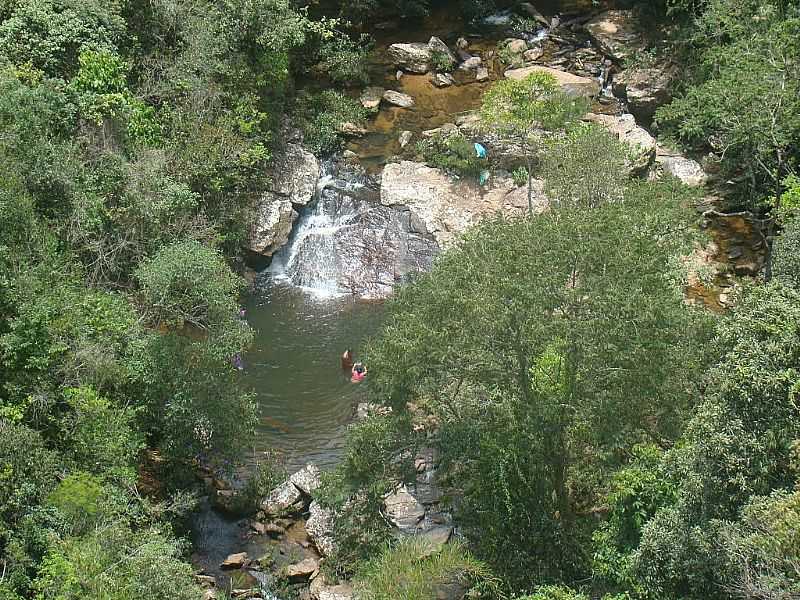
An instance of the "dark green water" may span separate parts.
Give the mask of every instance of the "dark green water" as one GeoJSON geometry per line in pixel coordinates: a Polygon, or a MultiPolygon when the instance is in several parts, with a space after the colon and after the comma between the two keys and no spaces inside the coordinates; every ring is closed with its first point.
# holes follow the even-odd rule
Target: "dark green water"
{"type": "Polygon", "coordinates": [[[382,303],[358,301],[349,297],[328,299],[317,298],[291,286],[273,282],[267,273],[258,278],[247,305],[247,319],[255,333],[255,343],[245,357],[244,377],[256,394],[260,412],[255,449],[256,453],[275,448],[282,454],[288,468],[298,468],[311,461],[322,467],[332,466],[340,454],[347,425],[351,422],[359,399],[365,397],[362,384],[352,384],[340,366],[340,356],[345,348],[351,347],[357,359],[361,356],[367,338],[377,333],[383,314],[382,303]]]}

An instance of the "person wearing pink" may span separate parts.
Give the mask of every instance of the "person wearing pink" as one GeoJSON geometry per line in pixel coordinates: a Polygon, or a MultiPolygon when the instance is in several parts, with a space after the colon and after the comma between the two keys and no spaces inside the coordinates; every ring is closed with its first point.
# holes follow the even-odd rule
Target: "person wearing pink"
{"type": "Polygon", "coordinates": [[[356,383],[363,381],[367,373],[367,369],[361,362],[354,364],[352,369],[351,382],[356,383]]]}

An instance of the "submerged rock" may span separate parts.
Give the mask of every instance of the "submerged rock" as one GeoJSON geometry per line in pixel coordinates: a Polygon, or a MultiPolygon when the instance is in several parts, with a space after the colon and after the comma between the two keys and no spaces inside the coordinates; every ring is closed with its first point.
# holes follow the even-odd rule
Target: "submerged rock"
{"type": "Polygon", "coordinates": [[[405,148],[409,144],[413,137],[413,132],[407,130],[400,133],[398,140],[401,148],[405,148]]]}
{"type": "Polygon", "coordinates": [[[600,93],[600,83],[595,79],[578,76],[568,72],[548,67],[536,65],[516,69],[512,69],[505,72],[505,77],[516,80],[523,80],[532,74],[537,73],[546,73],[552,75],[564,91],[575,96],[593,97],[600,93]]]}
{"type": "Polygon", "coordinates": [[[632,10],[609,10],[600,14],[586,23],[585,27],[594,41],[606,55],[617,61],[623,61],[633,55],[644,47],[644,41],[639,22],[632,10]]]}

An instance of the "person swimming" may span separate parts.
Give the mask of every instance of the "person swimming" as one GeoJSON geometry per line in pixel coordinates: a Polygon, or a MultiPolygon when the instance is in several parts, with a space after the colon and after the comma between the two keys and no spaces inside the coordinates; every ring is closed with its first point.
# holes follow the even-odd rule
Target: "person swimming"
{"type": "Polygon", "coordinates": [[[352,352],[350,348],[347,348],[341,357],[341,366],[342,370],[351,371],[354,365],[354,361],[352,352]]]}
{"type": "Polygon", "coordinates": [[[363,363],[358,362],[353,365],[352,369],[351,382],[356,383],[362,382],[367,373],[367,370],[363,363]]]}

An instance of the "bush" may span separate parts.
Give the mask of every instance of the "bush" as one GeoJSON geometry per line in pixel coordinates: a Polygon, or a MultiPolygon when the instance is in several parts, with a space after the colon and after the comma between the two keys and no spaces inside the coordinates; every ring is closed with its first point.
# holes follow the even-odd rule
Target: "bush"
{"type": "Polygon", "coordinates": [[[459,133],[450,135],[437,135],[431,138],[418,142],[417,149],[423,156],[425,161],[432,166],[442,169],[454,175],[476,177],[488,167],[488,160],[478,157],[473,142],[459,133]]]}
{"type": "Polygon", "coordinates": [[[450,72],[456,65],[449,54],[437,48],[434,48],[431,53],[431,64],[437,72],[450,72]]]}
{"type": "Polygon", "coordinates": [[[65,478],[48,497],[48,503],[61,512],[70,526],[70,532],[74,535],[80,535],[95,527],[107,516],[107,496],[102,481],[86,472],[77,472],[65,478]]]}
{"type": "Polygon", "coordinates": [[[320,62],[319,66],[323,72],[327,73],[334,82],[350,85],[365,84],[369,82],[369,74],[367,68],[367,60],[372,47],[372,41],[370,37],[364,34],[357,42],[345,34],[336,32],[332,38],[322,43],[319,53],[320,62]]]}
{"type": "Polygon", "coordinates": [[[278,454],[270,451],[262,460],[258,462],[254,471],[246,482],[239,496],[241,503],[241,511],[245,513],[255,512],[261,501],[274,489],[287,480],[287,473],[283,464],[279,462],[278,454]]]}
{"type": "Polygon", "coordinates": [[[339,129],[342,124],[348,122],[356,124],[362,123],[368,117],[368,111],[357,101],[333,90],[326,90],[316,94],[303,93],[298,97],[295,112],[300,126],[304,134],[306,146],[315,153],[329,153],[335,151],[340,145],[339,129]]]}
{"type": "Polygon", "coordinates": [[[470,597],[491,597],[499,594],[498,581],[484,564],[474,559],[462,544],[458,542],[447,544],[438,551],[423,537],[406,537],[395,546],[387,549],[363,568],[356,578],[354,587],[362,600],[393,600],[400,598],[407,600],[429,600],[438,596],[437,591],[454,585],[471,591],[470,597]]]}
{"type": "Polygon", "coordinates": [[[512,173],[512,178],[515,185],[520,186],[527,185],[529,178],[529,173],[527,168],[523,166],[516,168],[512,173]]]}
{"type": "Polygon", "coordinates": [[[237,313],[237,296],[243,285],[241,279],[232,272],[219,253],[193,240],[175,243],[162,249],[152,258],[143,262],[136,270],[136,277],[141,284],[144,308],[154,324],[180,328],[187,324],[204,329],[211,329],[221,324],[229,322],[237,313]]]}

